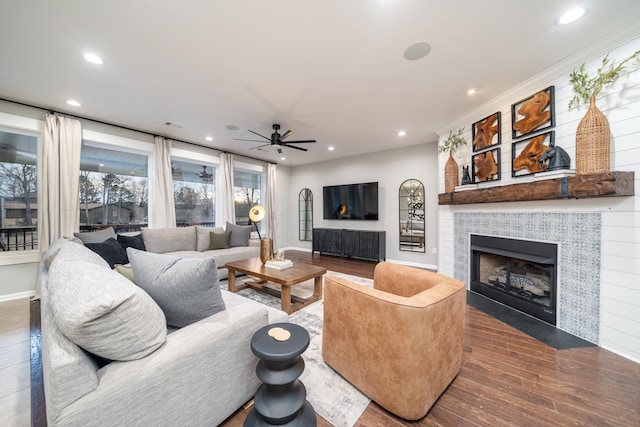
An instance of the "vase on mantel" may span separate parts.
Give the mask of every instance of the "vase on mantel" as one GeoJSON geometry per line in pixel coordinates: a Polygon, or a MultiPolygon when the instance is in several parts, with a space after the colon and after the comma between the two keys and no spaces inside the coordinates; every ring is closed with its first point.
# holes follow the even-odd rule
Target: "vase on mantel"
{"type": "Polygon", "coordinates": [[[455,187],[459,185],[458,167],[457,163],[453,157],[452,153],[450,152],[449,158],[445,165],[445,192],[449,193],[455,191],[455,187]]]}
{"type": "Polygon", "coordinates": [[[576,174],[581,175],[599,173],[606,173],[610,171],[610,128],[609,123],[606,117],[596,106],[595,97],[591,97],[589,107],[585,115],[579,124],[576,133],[576,174]]]}

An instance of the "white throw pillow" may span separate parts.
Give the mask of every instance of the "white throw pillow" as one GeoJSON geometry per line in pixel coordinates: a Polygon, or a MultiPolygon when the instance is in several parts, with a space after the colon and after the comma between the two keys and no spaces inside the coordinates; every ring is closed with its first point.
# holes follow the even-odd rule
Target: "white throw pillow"
{"type": "Polygon", "coordinates": [[[221,294],[216,261],[213,257],[209,258],[180,258],[168,255],[151,253],[128,248],[127,253],[136,280],[136,284],[146,291],[164,311],[169,326],[182,327],[203,319],[225,309],[224,301],[221,294]]]}
{"type": "Polygon", "coordinates": [[[166,321],[162,311],[149,295],[118,273],[104,266],[76,259],[72,260],[56,258],[49,270],[48,293],[51,312],[61,332],[71,341],[89,352],[106,359],[122,361],[133,360],[147,356],[161,346],[166,340],[166,321]]]}

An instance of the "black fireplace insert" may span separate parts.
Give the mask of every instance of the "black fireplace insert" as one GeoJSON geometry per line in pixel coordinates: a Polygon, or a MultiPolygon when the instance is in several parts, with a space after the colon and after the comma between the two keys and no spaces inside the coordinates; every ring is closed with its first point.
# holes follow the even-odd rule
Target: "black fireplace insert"
{"type": "Polygon", "coordinates": [[[471,291],[481,294],[551,324],[556,326],[557,244],[550,243],[471,234],[471,256],[470,285],[471,291]]]}

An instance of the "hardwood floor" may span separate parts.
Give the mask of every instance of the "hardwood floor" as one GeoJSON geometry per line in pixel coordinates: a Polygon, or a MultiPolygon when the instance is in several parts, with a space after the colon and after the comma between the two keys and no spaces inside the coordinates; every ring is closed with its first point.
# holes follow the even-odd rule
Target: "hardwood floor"
{"type": "MultiPolygon", "coordinates": [[[[640,365],[597,346],[557,350],[475,308],[467,306],[463,361],[460,373],[423,419],[415,422],[406,421],[394,416],[372,402],[357,422],[356,426],[457,426],[640,426],[640,365]]],[[[323,266],[327,269],[369,278],[373,277],[374,262],[343,259],[297,251],[287,251],[287,257],[295,262],[302,262],[323,266]]],[[[226,427],[242,426],[249,409],[241,409],[222,424],[226,427]]],[[[325,427],[331,425],[318,416],[318,426],[325,427]]],[[[34,411],[38,411],[37,405],[32,405],[34,411]]]]}

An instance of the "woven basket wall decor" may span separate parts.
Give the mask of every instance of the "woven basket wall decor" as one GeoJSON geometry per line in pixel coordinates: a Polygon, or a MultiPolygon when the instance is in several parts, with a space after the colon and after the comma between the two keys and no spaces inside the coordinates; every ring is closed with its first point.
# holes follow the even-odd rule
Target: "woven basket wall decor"
{"type": "Polygon", "coordinates": [[[605,116],[597,107],[595,101],[595,97],[591,97],[589,107],[585,115],[579,124],[576,133],[576,174],[581,175],[597,173],[605,173],[610,171],[610,128],[608,120],[605,116]]]}
{"type": "Polygon", "coordinates": [[[449,158],[445,165],[445,192],[455,192],[455,187],[459,185],[458,167],[457,163],[450,152],[449,158]]]}

